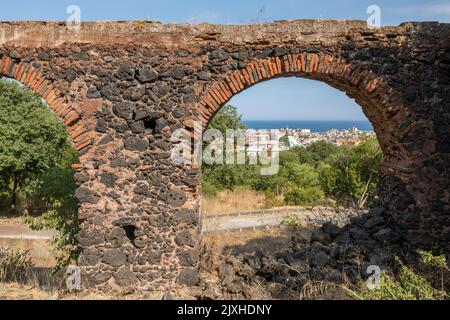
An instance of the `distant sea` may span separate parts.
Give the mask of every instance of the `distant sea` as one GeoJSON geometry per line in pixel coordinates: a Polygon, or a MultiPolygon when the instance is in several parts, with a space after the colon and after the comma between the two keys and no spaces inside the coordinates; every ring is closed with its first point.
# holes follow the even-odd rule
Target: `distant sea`
{"type": "Polygon", "coordinates": [[[311,121],[305,120],[244,120],[242,121],[248,128],[257,130],[266,129],[280,129],[288,127],[290,129],[309,129],[313,132],[325,132],[334,129],[340,130],[351,129],[354,127],[364,131],[373,131],[373,127],[369,121],[363,121],[343,120],[339,121],[315,120],[311,121]]]}

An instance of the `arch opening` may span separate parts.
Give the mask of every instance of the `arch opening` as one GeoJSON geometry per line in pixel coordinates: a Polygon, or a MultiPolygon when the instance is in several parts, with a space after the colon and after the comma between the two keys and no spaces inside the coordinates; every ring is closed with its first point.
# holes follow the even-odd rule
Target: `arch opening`
{"type": "MultiPolygon", "coordinates": [[[[297,157],[297,165],[306,165],[296,169],[305,170],[302,174],[308,175],[310,168],[316,180],[320,174],[318,169],[319,163],[326,159],[319,159],[315,162],[305,160],[306,155],[316,157],[331,157],[338,158],[337,153],[341,153],[340,157],[344,157],[343,149],[350,145],[356,146],[363,144],[359,152],[364,148],[376,148],[371,155],[377,163],[371,177],[364,177],[374,181],[366,181],[365,189],[370,188],[372,193],[376,190],[378,174],[383,157],[383,152],[378,144],[377,136],[366,116],[373,114],[364,109],[350,99],[355,96],[354,92],[342,95],[342,86],[334,85],[328,88],[311,77],[300,77],[296,75],[287,75],[283,77],[277,77],[259,82],[255,89],[260,85],[264,87],[256,93],[268,98],[271,93],[277,97],[272,97],[271,102],[282,103],[286,102],[291,106],[270,105],[277,112],[273,112],[262,121],[244,121],[253,119],[251,115],[259,117],[264,112],[268,113],[269,105],[257,109],[257,112],[249,112],[252,108],[248,106],[243,110],[236,98],[245,95],[254,98],[255,94],[247,94],[254,89],[235,94],[218,109],[207,125],[207,129],[219,129],[226,140],[226,129],[245,129],[245,146],[235,145],[237,153],[238,148],[244,149],[247,157],[245,163],[228,162],[225,152],[221,163],[210,165],[203,163],[203,182],[201,211],[203,220],[208,216],[219,216],[225,213],[235,214],[270,209],[289,205],[308,206],[332,205],[325,198],[330,199],[330,190],[325,191],[320,188],[308,188],[309,193],[319,193],[321,199],[297,201],[295,197],[300,193],[290,192],[290,201],[272,199],[272,203],[266,199],[267,194],[281,196],[280,186],[268,187],[263,184],[278,184],[280,177],[279,170],[284,171],[285,179],[289,179],[286,167],[289,157],[297,157]],[[301,112],[293,113],[295,109],[312,109],[305,105],[311,101],[306,100],[284,100],[280,98],[286,92],[266,92],[270,86],[275,86],[277,81],[287,83],[280,78],[292,78],[292,84],[288,90],[295,90],[293,85],[312,84],[307,88],[320,87],[315,92],[318,101],[328,92],[333,92],[334,96],[342,101],[336,109],[348,104],[347,112],[352,111],[351,117],[358,117],[360,121],[348,118],[342,123],[337,123],[336,114],[324,118],[315,111],[313,117],[322,117],[322,124],[312,121],[302,121],[301,112]],[[267,178],[249,182],[262,172],[256,172],[257,165],[252,165],[249,154],[254,153],[251,148],[259,148],[259,153],[264,149],[272,158],[275,154],[280,158],[277,171],[271,175],[277,178],[267,178]],[[258,203],[252,206],[249,201],[237,201],[243,196],[256,198],[258,203]],[[253,143],[267,138],[272,140],[255,147],[253,143]],[[320,148],[325,148],[329,155],[320,154],[320,148]],[[228,191],[219,195],[221,199],[217,198],[218,191],[228,191]],[[242,110],[247,114],[241,122],[242,110]],[[358,113],[359,106],[366,114],[358,113]],[[288,113],[287,118],[279,115],[284,113],[288,113]],[[280,145],[273,147],[275,140],[280,145]],[[340,89],[338,94],[336,87],[340,89]],[[233,190],[236,186],[239,190],[233,190]],[[263,194],[257,192],[263,190],[263,194]]],[[[334,199],[333,204],[337,203],[360,208],[368,206],[365,191],[360,200],[350,199],[334,199]]],[[[333,159],[333,165],[338,166],[338,159],[333,159]]],[[[346,156],[350,156],[350,151],[345,150],[346,156]]],[[[314,106],[317,101],[312,101],[314,106]]],[[[375,200],[373,194],[371,200],[375,200]]]]}
{"type": "Polygon", "coordinates": [[[44,246],[49,252],[48,257],[40,259],[38,246],[32,245],[29,257],[33,263],[37,262],[50,269],[56,271],[74,261],[77,257],[78,211],[79,206],[76,194],[75,169],[79,167],[80,159],[77,141],[71,134],[69,125],[77,123],[70,120],[71,116],[66,119],[56,112],[44,98],[14,78],[8,77],[0,77],[0,106],[1,110],[0,123],[1,138],[0,147],[1,169],[0,194],[1,198],[0,211],[3,218],[13,224],[12,232],[15,228],[26,230],[24,237],[38,237],[41,232],[42,239],[54,239],[53,250],[44,246]],[[17,221],[17,217],[26,218],[23,222],[17,221]]]}
{"type": "MultiPolygon", "coordinates": [[[[201,101],[194,107],[205,131],[215,114],[237,94],[261,82],[282,77],[300,77],[319,81],[327,84],[343,92],[356,101],[373,126],[375,132],[384,155],[384,161],[381,167],[381,175],[379,191],[381,201],[393,214],[406,229],[413,228],[411,222],[405,223],[402,216],[404,209],[398,210],[394,194],[398,193],[397,189],[400,183],[401,193],[410,194],[416,191],[408,189],[408,183],[400,178],[404,169],[415,165],[419,158],[425,161],[426,155],[407,148],[403,141],[414,126],[403,96],[390,86],[387,81],[372,71],[357,63],[348,62],[325,53],[306,53],[290,54],[279,57],[273,57],[248,63],[245,67],[237,71],[229,72],[207,88],[201,101]]],[[[421,224],[416,221],[416,228],[421,224]]]]}

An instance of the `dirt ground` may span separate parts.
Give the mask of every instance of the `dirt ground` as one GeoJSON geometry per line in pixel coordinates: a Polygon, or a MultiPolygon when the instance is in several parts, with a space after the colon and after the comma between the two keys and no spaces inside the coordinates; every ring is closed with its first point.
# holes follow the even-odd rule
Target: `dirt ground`
{"type": "Polygon", "coordinates": [[[203,197],[202,202],[202,214],[205,216],[221,213],[228,213],[250,211],[264,209],[266,200],[264,194],[255,191],[243,189],[232,191],[220,191],[214,198],[203,197]]]}
{"type": "Polygon", "coordinates": [[[164,292],[150,292],[144,293],[122,294],[111,294],[111,295],[94,292],[69,293],[59,289],[53,288],[44,288],[33,285],[28,285],[13,283],[4,284],[0,283],[0,301],[3,300],[160,300],[164,297],[164,292]]]}

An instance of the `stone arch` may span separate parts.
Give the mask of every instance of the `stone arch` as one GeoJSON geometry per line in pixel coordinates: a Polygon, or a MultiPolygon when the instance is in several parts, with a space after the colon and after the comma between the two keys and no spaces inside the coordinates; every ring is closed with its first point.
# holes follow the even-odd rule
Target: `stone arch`
{"type": "MultiPolygon", "coordinates": [[[[413,222],[409,220],[404,208],[398,210],[402,197],[398,197],[399,190],[398,185],[401,180],[406,181],[410,178],[405,175],[406,170],[416,170],[417,163],[425,160],[429,155],[408,149],[404,141],[415,128],[414,111],[401,93],[403,88],[393,88],[388,81],[370,69],[370,64],[358,62],[348,62],[343,58],[320,52],[316,53],[302,52],[296,54],[290,53],[280,56],[276,56],[247,63],[244,68],[223,75],[220,80],[215,82],[207,88],[200,101],[192,107],[198,112],[198,118],[201,122],[204,131],[217,112],[234,96],[258,83],[281,77],[299,77],[321,81],[345,93],[356,101],[372,124],[376,133],[385,157],[381,170],[378,192],[383,205],[390,210],[397,223],[407,232],[423,228],[427,225],[425,221],[429,218],[427,203],[413,203],[424,214],[413,222]]],[[[409,189],[406,182],[406,188],[402,187],[400,194],[417,198],[423,197],[425,190],[409,189]]],[[[441,226],[436,225],[425,227],[433,230],[434,236],[438,237],[442,232],[441,226]]],[[[197,198],[200,193],[197,189],[197,198]]]]}
{"type": "MultiPolygon", "coordinates": [[[[55,86],[52,81],[48,79],[30,63],[21,61],[17,62],[12,59],[8,56],[3,56],[0,62],[0,75],[14,79],[21,83],[43,98],[50,107],[64,123],[75,148],[79,152],[81,161],[84,160],[83,154],[91,147],[94,141],[94,137],[87,127],[84,123],[81,114],[73,107],[69,101],[55,86]]],[[[77,164],[73,167],[77,169],[81,168],[81,164],[77,164]]]]}

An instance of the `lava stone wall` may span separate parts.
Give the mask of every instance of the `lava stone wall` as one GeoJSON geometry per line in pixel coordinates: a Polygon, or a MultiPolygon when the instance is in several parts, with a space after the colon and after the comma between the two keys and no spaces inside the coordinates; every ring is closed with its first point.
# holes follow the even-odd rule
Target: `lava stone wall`
{"type": "Polygon", "coordinates": [[[194,121],[201,121],[204,128],[217,111],[234,95],[259,82],[282,76],[298,76],[322,81],[346,93],[358,102],[374,127],[385,155],[379,190],[382,202],[390,210],[393,220],[404,232],[404,237],[416,246],[429,246],[437,243],[448,249],[450,225],[449,123],[450,119],[450,25],[434,23],[406,23],[401,26],[370,30],[360,21],[314,21],[306,20],[259,25],[235,26],[200,25],[165,25],[155,22],[83,23],[80,30],[67,29],[62,23],[0,23],[0,74],[17,79],[40,94],[64,121],[81,156],[75,177],[79,187],[76,194],[80,202],[79,218],[81,223],[79,264],[83,269],[83,284],[105,290],[124,287],[147,289],[162,289],[178,285],[196,285],[199,280],[197,268],[201,245],[199,213],[200,167],[177,165],[171,161],[171,135],[176,129],[184,128],[193,131],[194,121]]]}

